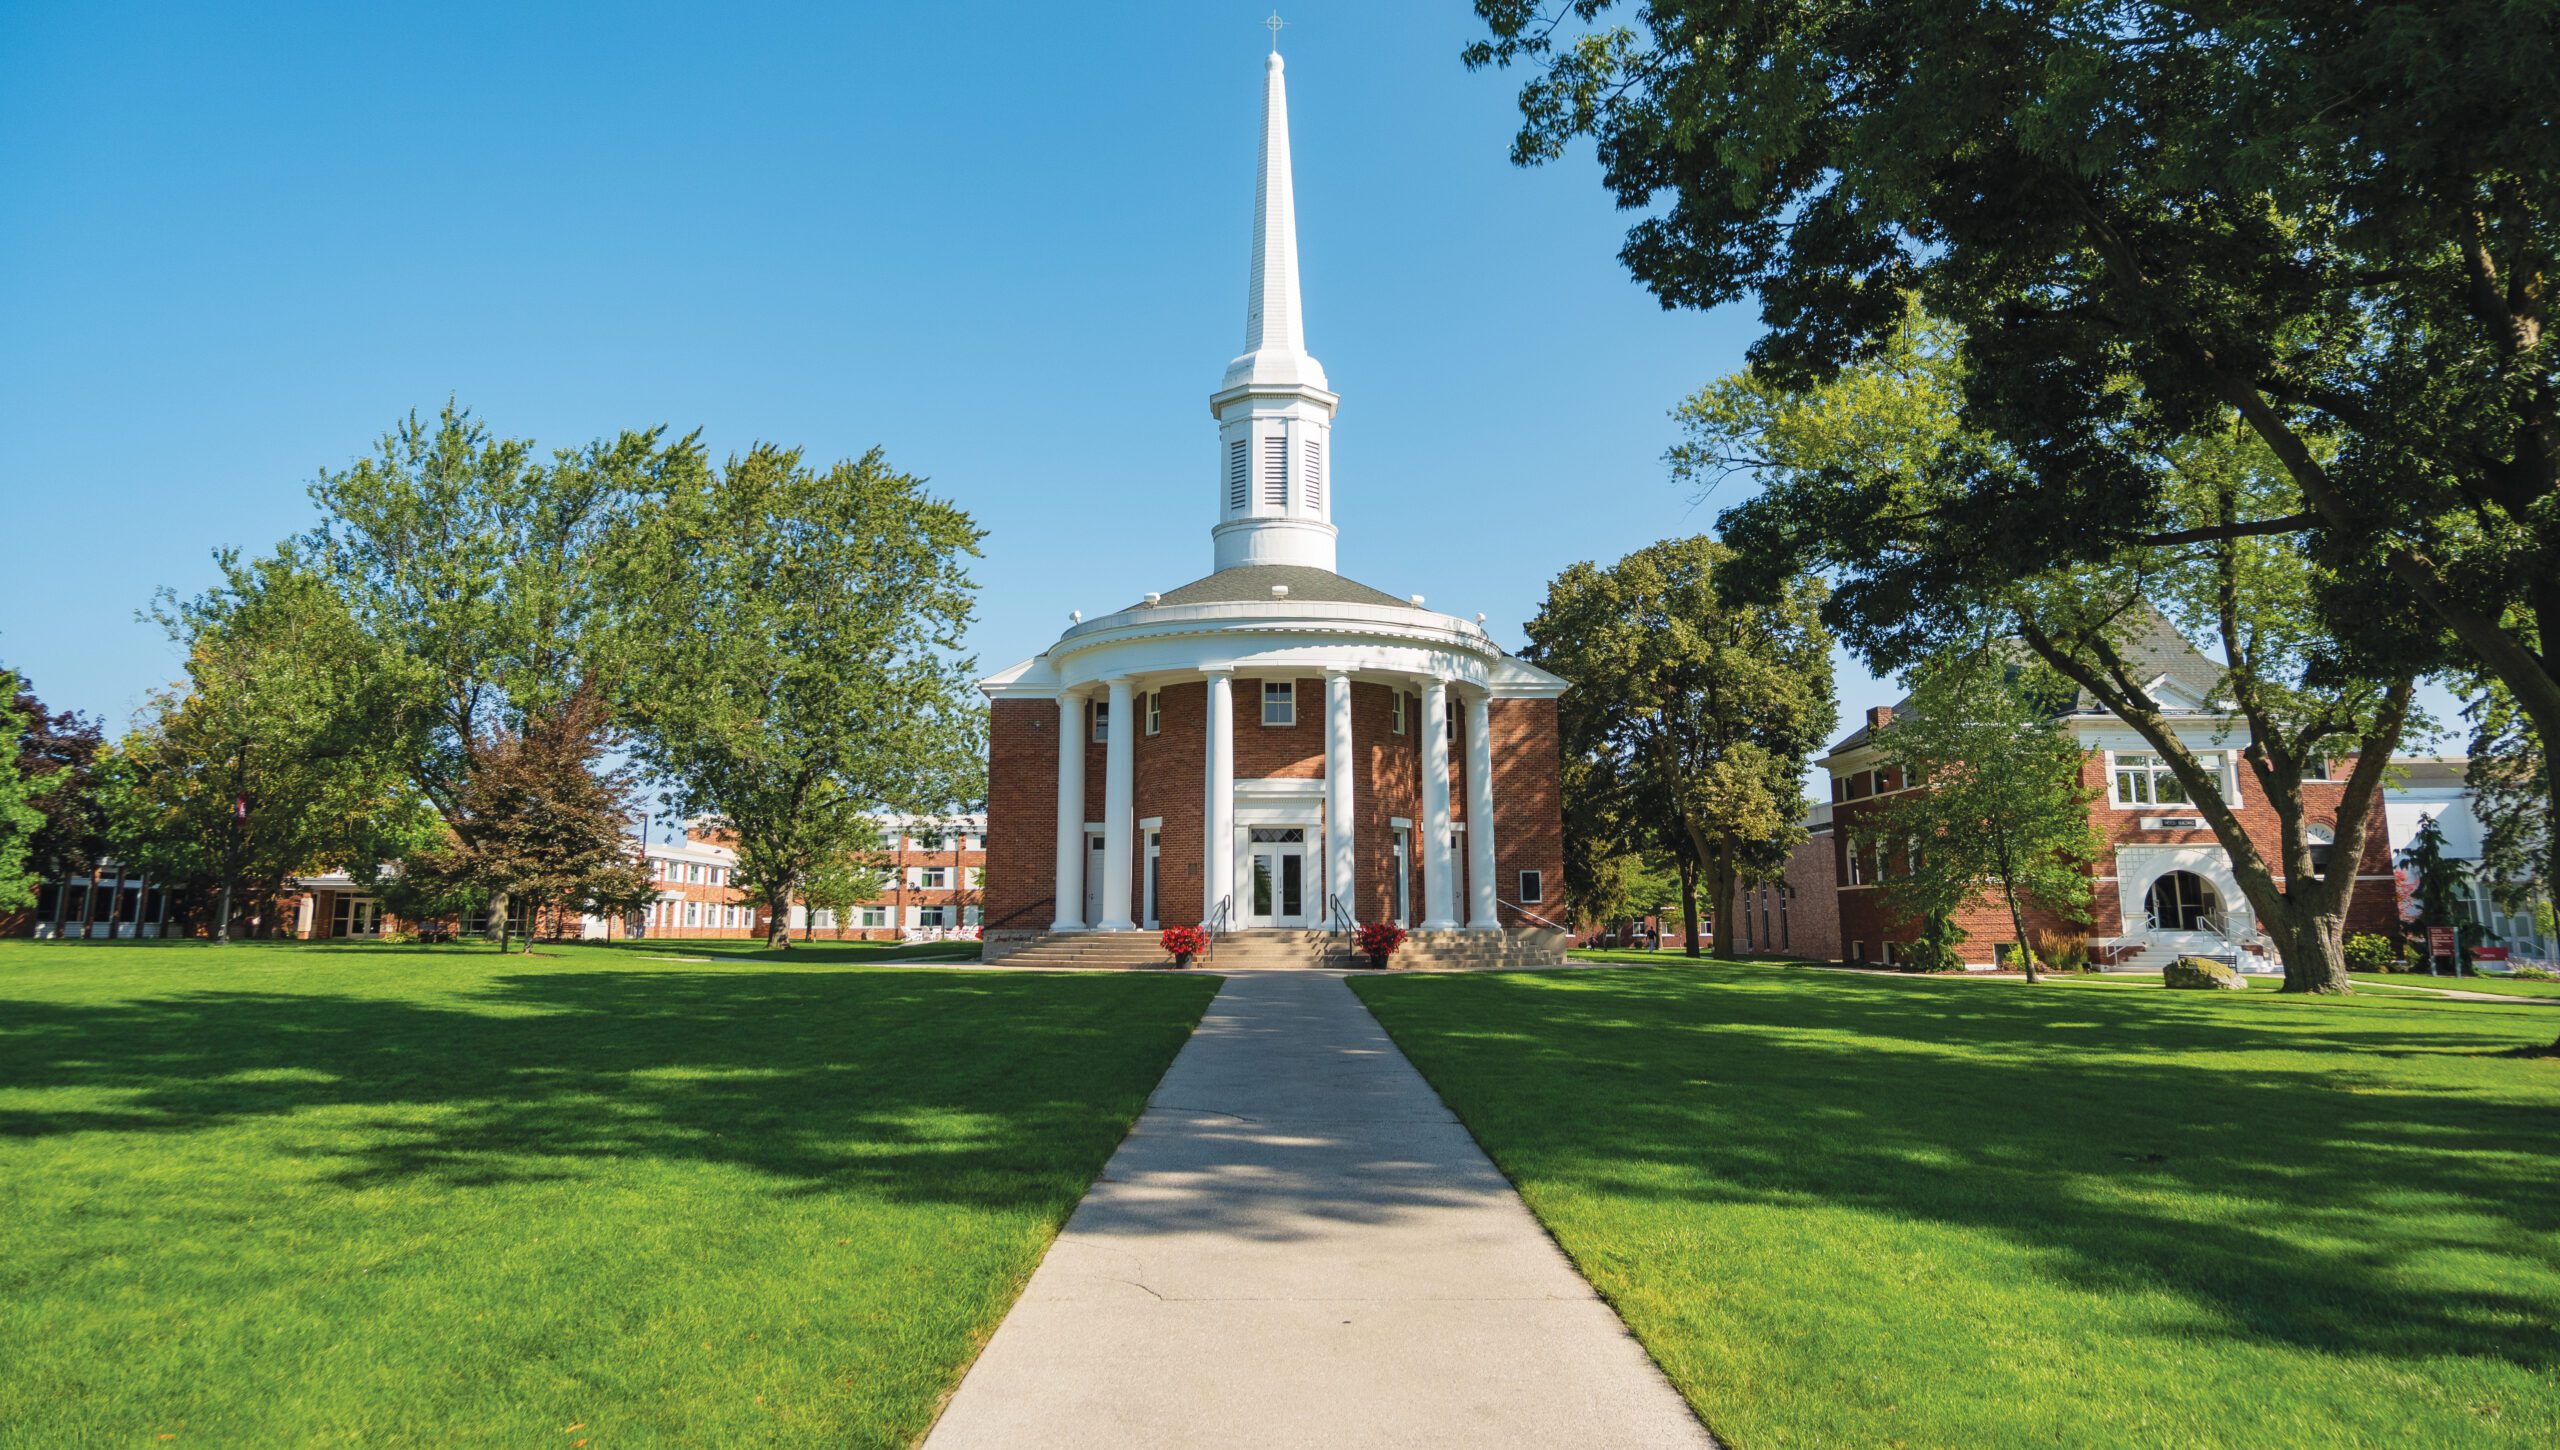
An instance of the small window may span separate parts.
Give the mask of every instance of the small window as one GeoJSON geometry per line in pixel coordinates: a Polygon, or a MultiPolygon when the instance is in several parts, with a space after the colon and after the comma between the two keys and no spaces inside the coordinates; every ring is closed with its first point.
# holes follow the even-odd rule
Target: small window
{"type": "Polygon", "coordinates": [[[1264,681],[1262,687],[1262,724],[1268,727],[1295,727],[1295,680],[1280,681],[1264,681]]]}
{"type": "Polygon", "coordinates": [[[1272,508],[1282,508],[1286,504],[1287,438],[1285,434],[1267,436],[1264,443],[1263,505],[1272,508]]]}
{"type": "Polygon", "coordinates": [[[1108,701],[1096,701],[1091,704],[1091,739],[1096,742],[1103,742],[1108,740],[1109,706],[1108,701]]]}
{"type": "Polygon", "coordinates": [[[1229,507],[1232,512],[1242,513],[1249,504],[1249,449],[1245,439],[1232,440],[1229,447],[1228,476],[1229,507]]]}
{"type": "Polygon", "coordinates": [[[1399,735],[1407,734],[1408,697],[1401,691],[1396,691],[1392,697],[1391,714],[1392,733],[1399,735]]]}
{"type": "Polygon", "coordinates": [[[918,885],[923,889],[948,889],[949,885],[948,867],[932,866],[922,868],[918,885]]]}
{"type": "Polygon", "coordinates": [[[1523,905],[1535,905],[1542,903],[1542,872],[1538,870],[1523,870],[1518,873],[1518,902],[1523,905]]]}
{"type": "Polygon", "coordinates": [[[913,838],[913,849],[919,852],[936,852],[944,849],[943,836],[936,834],[919,834],[913,838]]]}
{"type": "Polygon", "coordinates": [[[2323,782],[2330,779],[2328,762],[2324,756],[2314,755],[2304,761],[2302,773],[2302,779],[2309,782],[2323,782]]]}
{"type": "Polygon", "coordinates": [[[1866,945],[1863,940],[1852,942],[1852,960],[1863,964],[1868,960],[1866,945]]]}
{"type": "Polygon", "coordinates": [[[1145,701],[1145,733],[1150,736],[1159,735],[1161,727],[1161,690],[1146,692],[1145,701]]]}

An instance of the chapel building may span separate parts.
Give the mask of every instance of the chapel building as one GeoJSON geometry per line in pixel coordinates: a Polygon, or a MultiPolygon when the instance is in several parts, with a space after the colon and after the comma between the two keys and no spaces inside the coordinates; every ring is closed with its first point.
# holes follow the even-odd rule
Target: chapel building
{"type": "MultiPolygon", "coordinates": [[[[981,681],[991,707],[984,955],[1089,960],[1113,935],[1206,925],[1229,952],[1241,932],[1270,959],[1338,954],[1343,934],[1359,922],[1396,921],[1418,934],[1401,962],[1434,963],[1561,961],[1562,815],[1555,702],[1566,682],[1509,655],[1472,621],[1337,574],[1332,427],[1339,399],[1304,341],[1283,64],[1276,52],[1267,64],[1243,348],[1209,397],[1218,439],[1209,484],[1213,570],[1100,618],[1081,618],[1045,652],[981,681]]],[[[1118,949],[1132,957],[1153,954],[1153,935],[1121,935],[1118,949]]]]}

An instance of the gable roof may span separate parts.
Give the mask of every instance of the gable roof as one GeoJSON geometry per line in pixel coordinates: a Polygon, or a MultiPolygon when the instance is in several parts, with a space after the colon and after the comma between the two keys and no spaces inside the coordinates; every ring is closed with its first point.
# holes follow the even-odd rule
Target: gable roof
{"type": "MultiPolygon", "coordinates": [[[[2177,699],[2160,702],[2174,711],[2182,705],[2209,712],[2222,683],[2224,668],[2205,655],[2155,608],[2145,605],[2133,633],[2119,644],[2118,649],[2131,674],[2157,693],[2173,693],[2177,699]]],[[[2075,689],[2067,707],[2054,710],[2054,716],[2106,713],[2104,706],[2086,690],[2075,689]]],[[[1875,731],[1863,723],[1830,748],[1832,755],[1866,746],[1875,731]]],[[[1907,694],[1892,707],[1897,714],[1908,708],[1912,698],[1907,694]]]]}

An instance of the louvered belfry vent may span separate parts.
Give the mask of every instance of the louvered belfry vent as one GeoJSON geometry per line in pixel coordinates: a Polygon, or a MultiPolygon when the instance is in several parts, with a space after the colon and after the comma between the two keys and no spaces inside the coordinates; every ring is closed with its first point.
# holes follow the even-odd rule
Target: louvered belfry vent
{"type": "Polygon", "coordinates": [[[1249,449],[1246,440],[1238,439],[1230,442],[1228,465],[1228,490],[1230,511],[1240,513],[1245,510],[1249,501],[1249,449]]]}
{"type": "Polygon", "coordinates": [[[1287,438],[1285,434],[1275,434],[1264,439],[1263,505],[1272,508],[1284,508],[1286,504],[1287,462],[1287,438]]]}
{"type": "Polygon", "coordinates": [[[1305,465],[1304,498],[1308,512],[1321,515],[1324,509],[1324,495],[1325,483],[1323,442],[1320,438],[1310,437],[1304,443],[1305,465]]]}

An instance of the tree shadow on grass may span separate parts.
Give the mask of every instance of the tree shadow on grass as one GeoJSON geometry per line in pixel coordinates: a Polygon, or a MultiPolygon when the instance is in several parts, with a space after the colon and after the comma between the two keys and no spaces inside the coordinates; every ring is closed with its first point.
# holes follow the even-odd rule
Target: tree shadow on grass
{"type": "Polygon", "coordinates": [[[0,1110],[0,1138],[79,1132],[184,1133],[317,1108],[381,1108],[329,1178],[350,1189],[414,1179],[476,1186],[581,1173],[579,1161],[642,1157],[726,1165],[766,1176],[780,1194],[857,1190],[883,1198],[997,1206],[1083,1189],[1196,1019],[1212,984],[1129,977],[1078,979],[828,971],[649,972],[521,973],[446,1003],[318,993],[192,992],[102,1004],[0,999],[0,1090],[83,1089],[79,1103],[0,1110]]]}
{"type": "Polygon", "coordinates": [[[2559,1365],[2560,1198],[2549,1191],[2560,1152],[2560,1079],[2541,1063],[2493,1063],[2479,1054],[2549,1030],[2541,1013],[2485,1005],[2183,1000],[2137,994],[1925,986],[1854,978],[1770,985],[1684,973],[1626,973],[1381,985],[1367,995],[1513,1179],[1644,1201],[1829,1206],[1992,1233],[2034,1250],[2039,1271],[2091,1291],[2165,1290],[2206,1312],[2191,1333],[2387,1357],[2484,1356],[2542,1371],[2559,1365]],[[2447,1243],[2448,1222],[2478,1237],[2447,1243]]]}

